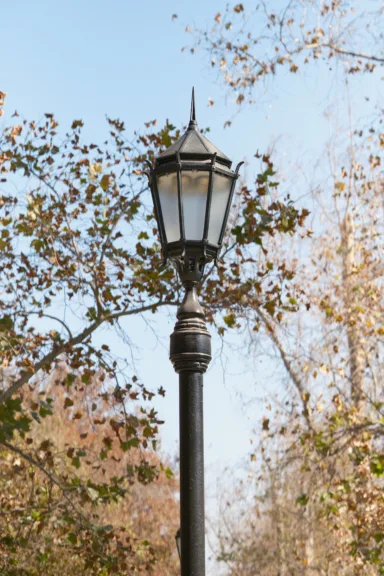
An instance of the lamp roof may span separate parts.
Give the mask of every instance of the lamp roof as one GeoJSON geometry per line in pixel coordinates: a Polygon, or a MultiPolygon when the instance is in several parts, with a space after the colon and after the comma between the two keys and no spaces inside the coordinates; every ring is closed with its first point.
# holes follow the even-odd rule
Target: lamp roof
{"type": "Polygon", "coordinates": [[[207,156],[212,156],[216,154],[216,160],[221,163],[230,168],[233,162],[214,145],[199,131],[196,120],[194,90],[193,88],[192,93],[191,112],[189,125],[187,131],[173,144],[157,157],[157,164],[161,164],[173,160],[179,153],[181,159],[194,159],[207,158],[207,156]]]}

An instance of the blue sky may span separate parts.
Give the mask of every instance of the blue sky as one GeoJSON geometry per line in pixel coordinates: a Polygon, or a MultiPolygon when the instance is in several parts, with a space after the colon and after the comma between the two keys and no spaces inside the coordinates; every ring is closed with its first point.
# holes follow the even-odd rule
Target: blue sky
{"type": "MultiPolygon", "coordinates": [[[[297,161],[307,166],[309,172],[323,150],[329,136],[329,124],[324,114],[325,109],[334,105],[338,83],[322,65],[308,71],[305,76],[283,73],[278,80],[271,82],[260,103],[237,114],[232,95],[227,93],[210,67],[208,55],[199,53],[194,56],[180,49],[192,40],[185,32],[186,25],[211,26],[215,12],[226,9],[223,0],[142,0],[138,2],[118,0],[20,1],[3,3],[1,15],[2,60],[0,70],[0,89],[8,93],[6,113],[16,109],[27,119],[38,119],[46,112],[54,112],[63,128],[75,118],[84,119],[87,138],[99,141],[107,137],[105,115],[122,118],[129,130],[141,129],[143,122],[157,118],[160,125],[168,118],[179,127],[188,121],[191,87],[195,86],[197,97],[197,115],[200,125],[211,127],[210,139],[236,162],[248,158],[247,175],[251,180],[257,168],[252,157],[257,150],[264,151],[272,141],[278,141],[276,160],[289,170],[297,161]],[[230,118],[234,121],[231,129],[223,129],[223,123],[230,118]],[[208,107],[208,97],[216,101],[213,107],[208,107]],[[174,12],[179,17],[172,21],[174,12]]],[[[250,451],[249,440],[251,429],[262,413],[262,402],[276,367],[265,359],[258,358],[255,371],[243,365],[243,360],[232,354],[228,359],[225,376],[219,357],[206,376],[205,398],[206,456],[209,493],[213,492],[217,476],[224,465],[242,461],[250,451]],[[251,410],[243,409],[241,398],[258,397],[251,410]]],[[[125,326],[138,348],[135,352],[140,376],[147,384],[163,385],[168,395],[156,405],[166,422],[162,434],[163,449],[174,455],[177,450],[178,424],[178,381],[168,359],[168,338],[176,319],[169,314],[160,314],[154,327],[159,337],[139,318],[125,326]]],[[[366,76],[351,79],[351,92],[359,115],[365,114],[365,97],[377,89],[374,79],[366,76]]],[[[346,118],[345,93],[338,102],[342,123],[346,118]]],[[[123,355],[124,346],[116,337],[113,343],[123,355]]],[[[214,337],[213,344],[217,356],[220,342],[214,337]]],[[[296,190],[297,197],[304,190],[296,190]]]]}
{"type": "Polygon", "coordinates": [[[64,125],[79,116],[85,121],[90,138],[103,136],[105,114],[124,119],[127,126],[136,129],[149,119],[157,118],[161,124],[168,117],[178,126],[186,121],[192,84],[196,86],[199,119],[201,124],[210,126],[212,136],[236,159],[266,146],[271,136],[295,132],[308,142],[313,123],[313,103],[323,101],[329,86],[324,80],[322,69],[304,81],[297,75],[270,85],[270,94],[263,95],[263,105],[237,116],[233,130],[223,130],[222,125],[235,111],[230,94],[228,99],[210,68],[208,54],[190,55],[187,50],[182,54],[181,47],[191,42],[191,36],[185,33],[185,25],[211,26],[215,12],[225,7],[222,1],[167,0],[134,2],[118,0],[74,1],[52,3],[40,0],[33,2],[22,0],[16,3],[6,3],[2,8],[2,42],[6,56],[1,67],[1,83],[9,94],[8,106],[19,110],[27,117],[38,117],[48,111],[54,111],[64,125]],[[217,103],[212,109],[207,108],[209,96],[217,103]],[[179,17],[173,21],[171,17],[176,12],[179,17]],[[234,137],[235,131],[242,136],[234,137]]]}

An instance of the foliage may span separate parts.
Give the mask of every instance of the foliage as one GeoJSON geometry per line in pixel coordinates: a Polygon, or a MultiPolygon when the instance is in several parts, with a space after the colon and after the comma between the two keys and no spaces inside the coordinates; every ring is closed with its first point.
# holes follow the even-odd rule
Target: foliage
{"type": "Polygon", "coordinates": [[[382,25],[383,10],[380,2],[376,1],[370,3],[369,7],[358,2],[331,1],[305,1],[294,0],[287,2],[257,2],[255,6],[244,3],[227,4],[225,11],[216,13],[214,26],[208,30],[197,29],[193,30],[195,42],[191,50],[193,54],[200,47],[209,53],[211,66],[219,71],[228,87],[235,92],[237,104],[245,102],[247,98],[257,98],[261,91],[261,83],[277,75],[282,75],[285,69],[292,74],[296,74],[312,63],[324,62],[331,71],[339,61],[348,74],[365,73],[372,73],[377,66],[382,66],[384,62],[383,52],[379,41],[382,25]]]}
{"type": "Polygon", "coordinates": [[[52,375],[50,379],[36,388],[23,394],[23,408],[47,404],[50,410],[31,424],[27,433],[12,444],[3,441],[0,476],[2,521],[0,546],[1,554],[1,574],[55,574],[71,575],[75,573],[89,574],[130,573],[177,574],[179,562],[174,544],[174,535],[178,526],[178,503],[175,497],[176,481],[154,451],[148,452],[143,462],[143,448],[136,448],[152,435],[143,413],[131,414],[128,419],[133,437],[123,445],[121,441],[122,427],[118,422],[119,404],[111,406],[106,402],[101,374],[84,385],[79,377],[68,389],[66,382],[68,368],[63,364],[52,375]],[[55,398],[48,402],[47,393],[51,387],[51,379],[55,381],[55,398]]]}
{"type": "MultiPolygon", "coordinates": [[[[270,240],[269,253],[274,252],[273,265],[280,262],[295,271],[296,295],[291,293],[289,302],[299,310],[297,315],[280,320],[265,314],[265,308],[254,307],[260,322],[258,334],[251,337],[258,354],[261,334],[269,338],[281,366],[285,388],[284,401],[278,398],[256,434],[263,439],[251,452],[246,481],[236,482],[235,494],[223,495],[222,522],[217,531],[217,558],[227,566],[228,574],[254,575],[254,566],[264,576],[296,574],[373,575],[384,573],[384,559],[382,515],[383,461],[383,394],[381,380],[383,365],[383,242],[382,109],[354,128],[350,117],[347,145],[337,124],[336,135],[328,146],[321,179],[310,191],[315,210],[312,216],[313,235],[310,244],[292,242],[289,246],[270,240]]],[[[239,3],[229,4],[224,11],[216,13],[214,27],[208,30],[194,29],[192,53],[201,48],[209,53],[213,69],[218,69],[226,85],[236,97],[237,104],[258,102],[269,79],[291,77],[291,85],[308,67],[342,71],[342,78],[348,86],[348,76],[359,73],[372,74],[384,61],[381,43],[383,8],[377,1],[368,6],[355,2],[293,2],[257,3],[255,8],[239,3]]],[[[233,324],[233,317],[229,315],[226,322],[233,324]]]]}
{"type": "MultiPolygon", "coordinates": [[[[381,574],[384,570],[384,548],[382,535],[384,458],[383,441],[383,391],[380,379],[383,367],[383,220],[381,215],[384,190],[381,169],[382,147],[382,119],[375,125],[353,132],[351,145],[326,182],[314,195],[320,206],[311,242],[310,257],[296,267],[295,281],[301,285],[303,293],[296,318],[287,317],[279,324],[259,311],[263,333],[270,338],[283,366],[287,392],[284,403],[277,402],[256,433],[263,438],[252,452],[249,470],[249,495],[243,508],[237,510],[237,505],[223,508],[223,526],[219,533],[218,559],[228,565],[230,574],[252,575],[255,563],[263,575],[317,573],[332,575],[381,574]]],[[[280,248],[283,257],[299,260],[292,246],[290,257],[280,248]]],[[[238,492],[245,493],[244,482],[237,487],[238,492]]],[[[225,496],[226,502],[239,500],[225,496]]]]}
{"type": "MultiPolygon", "coordinates": [[[[170,491],[174,481],[171,470],[156,454],[160,421],[150,402],[156,393],[164,395],[164,388],[140,383],[132,366],[111,352],[105,330],[114,330],[126,342],[131,342],[129,316],[155,313],[159,308],[178,305],[181,288],[172,268],[163,266],[145,173],[145,163],[178,138],[180,132],[169,123],[157,130],[155,120],[147,123],[144,130],[128,139],[123,122],[109,119],[109,140],[102,145],[83,142],[83,121],[76,120],[64,136],[53,114],[47,114],[41,123],[21,119],[15,114],[15,123],[5,128],[0,137],[0,288],[0,342],[2,365],[2,385],[0,395],[0,442],[3,446],[1,543],[3,563],[2,572],[6,575],[46,573],[81,571],[91,574],[149,573],[170,574],[175,568],[174,544],[168,519],[159,513],[153,523],[149,512],[140,523],[141,513],[133,504],[136,495],[160,495],[159,485],[170,491]],[[162,541],[162,533],[172,547],[162,541]]],[[[256,330],[260,322],[253,312],[256,305],[280,319],[284,310],[295,309],[288,287],[294,274],[283,265],[275,272],[268,258],[266,238],[294,233],[304,222],[307,212],[297,210],[290,198],[279,198],[271,160],[265,155],[255,191],[243,185],[238,194],[224,253],[227,260],[209,268],[201,296],[209,320],[221,333],[239,328],[246,311],[256,330]]],[[[160,498],[158,507],[165,511],[164,500],[160,498]]],[[[174,495],[167,497],[174,511],[174,495]]]]}

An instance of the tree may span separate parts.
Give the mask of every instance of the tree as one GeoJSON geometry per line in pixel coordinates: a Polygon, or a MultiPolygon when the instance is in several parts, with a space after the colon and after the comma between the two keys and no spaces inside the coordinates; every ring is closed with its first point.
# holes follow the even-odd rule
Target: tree
{"type": "MultiPolygon", "coordinates": [[[[382,521],[383,449],[382,390],[380,384],[383,362],[382,335],[383,331],[382,264],[382,218],[383,184],[380,171],[381,134],[370,127],[367,133],[358,131],[356,136],[363,141],[349,150],[350,163],[341,165],[329,179],[330,190],[316,191],[324,224],[313,237],[310,263],[296,269],[296,281],[300,282],[309,306],[303,306],[295,318],[286,318],[280,325],[262,314],[264,332],[270,337],[281,360],[290,396],[286,394],[284,406],[280,400],[262,422],[262,441],[251,454],[249,495],[240,509],[228,502],[238,502],[238,498],[225,494],[222,525],[218,533],[218,559],[227,564],[230,574],[252,575],[255,565],[264,576],[315,573],[331,575],[380,574],[384,571],[383,526],[382,521]]],[[[246,494],[244,481],[235,487],[236,493],[246,494]]]]}
{"type": "MultiPolygon", "coordinates": [[[[101,373],[85,385],[75,381],[69,390],[65,382],[69,368],[63,363],[36,388],[23,391],[23,407],[32,409],[47,400],[47,394],[54,388],[54,396],[46,413],[39,412],[24,438],[14,439],[12,444],[4,443],[2,453],[2,471],[0,476],[2,521],[0,549],[2,574],[61,574],[69,576],[79,572],[86,574],[116,572],[165,575],[179,573],[179,561],[174,544],[174,537],[179,523],[176,479],[164,457],[147,450],[145,466],[137,435],[130,439],[131,446],[120,446],[122,427],[115,418],[119,415],[118,402],[113,406],[107,401],[106,382],[101,373]]],[[[143,414],[138,411],[126,417],[132,432],[143,430],[142,441],[149,436],[142,427],[143,414]]]]}
{"type": "Polygon", "coordinates": [[[248,98],[253,102],[259,97],[263,82],[279,75],[285,67],[293,74],[300,73],[311,63],[324,61],[331,71],[339,62],[347,74],[366,73],[373,73],[377,66],[384,65],[384,53],[382,48],[382,26],[383,8],[379,1],[372,2],[369,7],[356,2],[331,1],[307,1],[292,0],[281,3],[277,2],[269,3],[261,1],[247,11],[247,4],[237,3],[228,3],[223,13],[219,12],[215,15],[215,25],[208,30],[197,28],[193,30],[195,42],[191,50],[195,52],[199,47],[209,53],[211,66],[218,69],[226,84],[236,95],[238,105],[248,98]]]}
{"type": "MultiPolygon", "coordinates": [[[[128,139],[122,121],[109,119],[109,141],[102,145],[82,142],[82,120],[76,120],[64,136],[52,114],[46,114],[43,123],[16,120],[14,124],[4,128],[0,138],[1,211],[0,284],[3,297],[0,303],[0,341],[2,365],[2,386],[0,394],[0,436],[5,464],[3,486],[11,484],[16,493],[2,495],[7,517],[14,520],[1,527],[5,575],[39,573],[38,562],[50,567],[63,558],[58,549],[72,545],[74,564],[93,574],[125,573],[127,569],[161,574],[161,546],[156,546],[156,526],[140,525],[132,519],[132,535],[109,519],[116,503],[121,507],[141,485],[172,486],[171,473],[155,453],[160,421],[150,402],[155,393],[164,394],[164,389],[140,383],[131,366],[113,354],[105,340],[94,337],[103,325],[129,340],[121,322],[131,316],[155,312],[162,307],[173,307],[179,304],[180,286],[172,268],[163,266],[145,173],[146,163],[178,137],[180,132],[169,123],[158,131],[155,120],[147,123],[144,130],[128,139]],[[55,443],[50,436],[54,419],[62,426],[70,420],[71,437],[60,436],[55,443]],[[122,468],[117,476],[110,474],[117,461],[122,468]],[[27,564],[31,548],[40,551],[27,564]],[[93,471],[94,462],[102,462],[99,474],[93,471]],[[39,492],[30,486],[37,480],[39,492]]],[[[252,318],[254,303],[271,315],[293,309],[288,288],[293,273],[283,265],[273,276],[264,243],[267,236],[292,234],[303,225],[307,212],[297,210],[290,198],[277,198],[272,161],[266,156],[254,192],[244,185],[237,195],[236,211],[224,250],[226,260],[208,268],[201,296],[209,320],[223,337],[227,329],[241,326],[241,310],[247,310],[252,318]]],[[[166,573],[171,573],[175,557],[167,551],[163,565],[166,573]]]]}
{"type": "MultiPolygon", "coordinates": [[[[310,247],[301,248],[311,255],[308,264],[300,264],[298,240],[288,250],[270,240],[269,251],[276,250],[276,259],[295,271],[295,280],[302,288],[299,313],[280,322],[255,307],[260,320],[260,328],[255,343],[263,332],[272,342],[283,369],[287,395],[263,421],[263,440],[251,455],[258,467],[251,469],[252,505],[248,499],[242,511],[227,505],[219,537],[218,558],[226,563],[231,574],[251,574],[256,564],[261,574],[382,574],[384,569],[382,511],[383,443],[381,374],[383,365],[382,232],[383,182],[381,168],[383,142],[382,115],[381,111],[362,129],[350,125],[347,145],[337,133],[328,157],[326,177],[313,190],[313,234],[310,247]]],[[[248,97],[253,104],[260,98],[262,82],[278,76],[285,65],[293,75],[292,80],[311,63],[323,61],[332,71],[337,65],[344,70],[343,82],[353,73],[373,73],[384,60],[381,46],[383,8],[374,2],[369,13],[358,3],[288,2],[274,6],[260,2],[254,12],[246,12],[245,4],[228,5],[225,14],[216,13],[214,28],[209,31],[195,30],[194,50],[201,47],[209,52],[212,66],[218,67],[229,90],[235,92],[238,105],[248,97]]]]}

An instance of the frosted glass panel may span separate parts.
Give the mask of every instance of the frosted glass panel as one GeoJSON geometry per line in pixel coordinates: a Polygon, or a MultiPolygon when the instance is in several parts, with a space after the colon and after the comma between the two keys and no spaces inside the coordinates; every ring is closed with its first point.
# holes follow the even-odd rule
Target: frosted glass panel
{"type": "Polygon", "coordinates": [[[180,238],[179,211],[178,202],[177,173],[173,173],[165,174],[157,177],[157,184],[165,229],[167,240],[169,242],[178,241],[180,238]]]}
{"type": "Polygon", "coordinates": [[[223,225],[223,221],[228,201],[232,183],[232,179],[226,177],[217,173],[214,173],[213,178],[213,187],[211,205],[208,235],[208,241],[214,244],[218,244],[221,230],[223,225]]]}
{"type": "Polygon", "coordinates": [[[187,240],[203,240],[204,225],[209,182],[209,172],[187,171],[182,171],[182,198],[184,218],[185,236],[187,240]]]}

